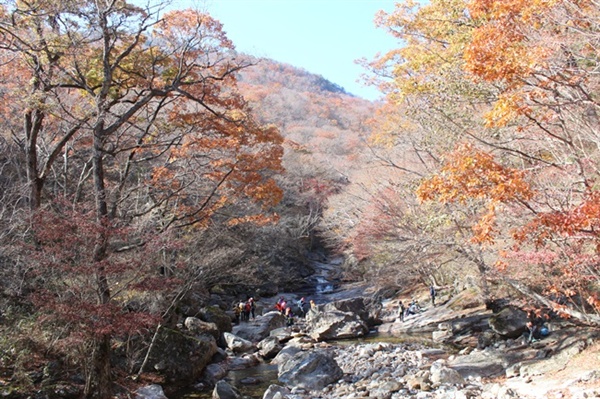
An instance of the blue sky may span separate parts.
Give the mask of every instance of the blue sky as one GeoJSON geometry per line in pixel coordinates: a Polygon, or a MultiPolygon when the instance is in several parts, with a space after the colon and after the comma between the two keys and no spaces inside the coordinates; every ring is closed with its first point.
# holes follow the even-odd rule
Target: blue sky
{"type": "Polygon", "coordinates": [[[173,8],[182,9],[190,7],[206,11],[223,23],[224,29],[239,51],[284,62],[317,74],[345,88],[348,92],[373,101],[380,96],[378,91],[371,87],[366,87],[356,82],[365,70],[353,62],[357,59],[364,57],[371,59],[379,52],[383,53],[398,46],[397,41],[382,29],[377,29],[373,23],[374,14],[381,9],[390,12],[394,10],[394,0],[183,0],[173,0],[173,8]]]}

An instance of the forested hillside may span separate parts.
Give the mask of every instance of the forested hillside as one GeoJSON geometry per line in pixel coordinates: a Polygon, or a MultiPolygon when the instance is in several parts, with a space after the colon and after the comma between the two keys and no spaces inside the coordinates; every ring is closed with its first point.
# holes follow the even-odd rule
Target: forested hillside
{"type": "Polygon", "coordinates": [[[266,296],[297,287],[311,271],[309,253],[323,251],[343,257],[342,276],[394,292],[423,283],[451,289],[474,288],[485,302],[501,297],[547,305],[566,317],[600,326],[600,240],[598,56],[600,9],[594,1],[544,1],[434,0],[422,6],[399,2],[394,13],[378,15],[378,23],[403,43],[403,47],[363,64],[387,99],[377,104],[349,95],[343,88],[296,67],[237,53],[218,20],[193,10],[163,13],[159,5],[145,9],[122,2],[83,1],[0,1],[0,207],[0,261],[2,321],[2,378],[25,392],[37,390],[44,379],[34,377],[49,364],[60,364],[61,379],[77,376],[83,397],[111,398],[115,379],[121,384],[143,375],[145,359],[161,330],[174,331],[182,319],[208,304],[230,311],[230,303],[213,301],[211,294],[242,296],[252,293],[266,296]]]}

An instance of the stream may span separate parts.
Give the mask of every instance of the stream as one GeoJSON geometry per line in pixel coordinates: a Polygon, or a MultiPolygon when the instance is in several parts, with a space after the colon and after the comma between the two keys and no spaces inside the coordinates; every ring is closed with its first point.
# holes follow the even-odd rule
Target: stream
{"type": "MultiPolygon", "coordinates": [[[[280,292],[272,301],[281,296],[287,299],[298,299],[304,296],[307,300],[313,300],[318,304],[339,300],[351,298],[362,295],[367,287],[363,284],[348,285],[343,283],[335,277],[343,259],[336,259],[322,261],[312,260],[316,272],[306,279],[306,284],[298,290],[292,293],[280,292]]],[[[255,399],[261,399],[270,385],[279,383],[277,376],[277,365],[263,364],[239,370],[230,370],[225,378],[228,383],[237,388],[244,397],[255,399]]],[[[349,345],[359,343],[367,343],[380,342],[399,343],[409,341],[419,341],[423,337],[407,337],[401,338],[384,335],[374,332],[365,337],[333,342],[334,345],[349,345]]],[[[191,388],[187,388],[174,394],[169,395],[169,399],[212,399],[212,389],[200,391],[191,388]]]]}

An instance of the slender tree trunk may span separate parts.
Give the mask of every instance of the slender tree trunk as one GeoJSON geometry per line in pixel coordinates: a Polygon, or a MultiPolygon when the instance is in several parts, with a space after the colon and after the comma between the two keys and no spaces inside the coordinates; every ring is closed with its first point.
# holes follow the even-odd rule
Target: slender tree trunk
{"type": "Polygon", "coordinates": [[[27,180],[29,187],[29,205],[31,210],[35,210],[39,208],[41,204],[41,194],[44,182],[38,175],[38,160],[37,153],[38,137],[43,123],[44,115],[38,111],[31,111],[26,114],[24,120],[24,128],[26,139],[25,147],[27,180]]]}
{"type": "MultiPolygon", "coordinates": [[[[112,395],[111,352],[111,334],[102,334],[94,343],[90,372],[87,377],[85,394],[85,398],[96,399],[109,399],[112,395]]],[[[104,178],[102,142],[102,123],[99,122],[94,135],[93,169],[96,204],[97,223],[104,224],[108,223],[108,210],[104,178]]],[[[103,231],[97,238],[97,242],[94,251],[94,258],[96,278],[96,286],[98,294],[98,301],[100,305],[108,304],[111,299],[111,295],[105,268],[102,265],[102,261],[106,259],[108,244],[108,240],[103,231]]]]}

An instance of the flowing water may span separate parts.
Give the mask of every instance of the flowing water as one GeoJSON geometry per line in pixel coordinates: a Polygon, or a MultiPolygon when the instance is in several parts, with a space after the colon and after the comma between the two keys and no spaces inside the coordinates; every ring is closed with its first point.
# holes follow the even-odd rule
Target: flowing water
{"type": "MultiPolygon", "coordinates": [[[[225,380],[231,385],[237,388],[243,396],[255,399],[261,399],[270,385],[274,384],[278,384],[277,373],[277,366],[269,364],[262,364],[241,370],[230,370],[225,380]]],[[[192,388],[188,388],[169,396],[169,398],[176,399],[212,399],[212,389],[200,391],[192,388]]]]}

